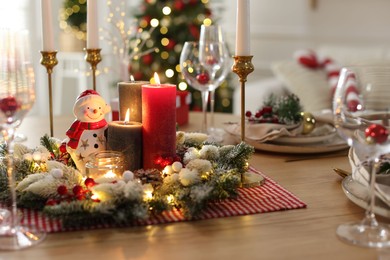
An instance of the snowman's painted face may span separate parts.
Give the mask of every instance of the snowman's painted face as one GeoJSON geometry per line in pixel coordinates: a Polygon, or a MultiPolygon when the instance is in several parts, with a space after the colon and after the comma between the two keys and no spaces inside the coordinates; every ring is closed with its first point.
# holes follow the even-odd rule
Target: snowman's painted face
{"type": "Polygon", "coordinates": [[[103,119],[104,119],[104,117],[107,112],[107,105],[103,99],[101,98],[90,98],[92,99],[87,99],[86,101],[79,104],[75,107],[74,112],[77,119],[83,122],[97,122],[103,119]]]}

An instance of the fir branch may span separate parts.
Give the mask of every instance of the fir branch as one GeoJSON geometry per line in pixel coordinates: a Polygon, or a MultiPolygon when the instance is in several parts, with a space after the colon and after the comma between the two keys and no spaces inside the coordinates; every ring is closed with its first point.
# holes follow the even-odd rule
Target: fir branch
{"type": "Polygon", "coordinates": [[[45,147],[51,154],[55,154],[56,153],[54,149],[56,146],[55,142],[51,139],[50,138],[46,133],[43,137],[41,137],[40,141],[41,145],[45,147]]]}
{"type": "Polygon", "coordinates": [[[42,210],[44,207],[47,200],[47,199],[42,197],[37,194],[30,192],[22,192],[24,193],[19,193],[17,198],[18,200],[18,206],[23,207],[21,208],[26,208],[38,210],[42,210]]]}

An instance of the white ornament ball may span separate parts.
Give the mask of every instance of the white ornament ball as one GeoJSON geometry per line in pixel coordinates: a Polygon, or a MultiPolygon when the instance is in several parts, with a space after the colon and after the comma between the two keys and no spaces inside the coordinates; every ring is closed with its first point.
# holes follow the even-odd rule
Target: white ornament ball
{"type": "Polygon", "coordinates": [[[123,174],[122,176],[123,180],[127,182],[133,180],[134,178],[134,173],[132,171],[126,170],[123,174]]]}
{"type": "Polygon", "coordinates": [[[27,153],[23,155],[23,159],[30,161],[33,159],[31,158],[33,158],[31,153],[27,153]]]}
{"type": "Polygon", "coordinates": [[[55,178],[61,178],[63,177],[63,173],[62,169],[52,169],[50,173],[51,173],[51,175],[55,178]]]}
{"type": "Polygon", "coordinates": [[[182,163],[176,161],[176,163],[175,161],[172,165],[172,168],[174,172],[181,172],[179,171],[183,168],[182,163]]]}
{"type": "Polygon", "coordinates": [[[34,152],[32,155],[33,160],[36,161],[40,161],[42,159],[42,155],[41,152],[34,152]]]}
{"type": "Polygon", "coordinates": [[[169,175],[173,173],[173,170],[171,165],[167,165],[164,169],[163,172],[164,174],[169,175]]]}

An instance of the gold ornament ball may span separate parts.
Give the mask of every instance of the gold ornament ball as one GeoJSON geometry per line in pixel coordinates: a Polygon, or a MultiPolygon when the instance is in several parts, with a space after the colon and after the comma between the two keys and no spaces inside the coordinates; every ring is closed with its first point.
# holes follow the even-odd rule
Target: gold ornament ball
{"type": "Polygon", "coordinates": [[[300,114],[302,118],[302,123],[303,127],[302,130],[302,134],[307,134],[311,133],[314,129],[316,124],[316,121],[314,117],[311,113],[307,112],[301,112],[300,114]]]}

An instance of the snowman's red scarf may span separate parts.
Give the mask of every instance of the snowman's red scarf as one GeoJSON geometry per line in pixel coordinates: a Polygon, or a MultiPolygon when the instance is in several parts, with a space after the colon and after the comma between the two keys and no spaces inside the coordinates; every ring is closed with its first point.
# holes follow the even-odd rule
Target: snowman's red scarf
{"type": "Polygon", "coordinates": [[[66,134],[69,138],[67,145],[73,149],[77,148],[80,137],[82,134],[84,130],[100,129],[100,128],[104,127],[108,124],[107,123],[105,119],[102,120],[97,122],[88,123],[86,122],[82,122],[78,120],[75,120],[67,131],[66,134]]]}

